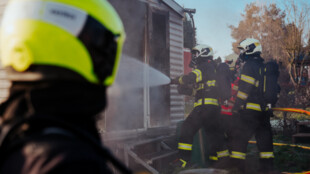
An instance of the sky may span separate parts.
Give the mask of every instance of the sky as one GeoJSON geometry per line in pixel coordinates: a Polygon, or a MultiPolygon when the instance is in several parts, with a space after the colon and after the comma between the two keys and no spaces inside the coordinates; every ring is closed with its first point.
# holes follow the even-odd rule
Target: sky
{"type": "MultiPolygon", "coordinates": [[[[238,26],[239,22],[242,18],[241,17],[241,13],[244,13],[245,5],[254,2],[264,3],[263,0],[257,1],[259,0],[175,0],[177,3],[186,8],[192,8],[196,9],[196,13],[194,15],[194,19],[197,30],[197,38],[198,44],[206,44],[212,47],[215,51],[215,57],[216,59],[219,55],[223,60],[226,55],[233,53],[232,48],[232,42],[234,41],[230,34],[231,34],[231,30],[228,27],[229,25],[238,26]]],[[[276,2],[280,0],[270,0],[268,2],[276,2]]]]}

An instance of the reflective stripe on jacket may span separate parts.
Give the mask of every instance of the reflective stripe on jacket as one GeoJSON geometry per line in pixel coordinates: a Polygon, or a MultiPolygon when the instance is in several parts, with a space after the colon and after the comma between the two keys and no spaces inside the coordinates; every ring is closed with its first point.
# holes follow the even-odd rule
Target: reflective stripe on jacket
{"type": "Polygon", "coordinates": [[[260,82],[262,77],[261,74],[260,70],[263,64],[263,59],[260,57],[250,57],[246,62],[243,67],[241,71],[240,81],[239,82],[237,96],[234,108],[241,108],[242,105],[244,109],[248,109],[258,111],[262,111],[261,106],[264,100],[261,92],[260,89],[260,82]]]}
{"type": "Polygon", "coordinates": [[[211,105],[218,105],[218,95],[216,91],[216,83],[217,85],[216,76],[216,65],[213,61],[209,60],[204,61],[206,62],[201,62],[193,71],[188,74],[180,76],[179,79],[179,83],[182,84],[187,85],[191,85],[193,86],[193,90],[192,94],[196,95],[195,96],[195,106],[198,106],[206,104],[211,105]]]}

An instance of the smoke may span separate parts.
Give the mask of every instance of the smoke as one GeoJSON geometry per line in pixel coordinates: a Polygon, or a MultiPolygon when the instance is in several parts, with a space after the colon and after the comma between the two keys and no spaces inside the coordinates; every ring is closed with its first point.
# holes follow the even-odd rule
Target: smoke
{"type": "MultiPolygon", "coordinates": [[[[116,131],[133,130],[146,128],[148,120],[145,116],[150,114],[151,110],[161,108],[162,111],[163,105],[168,105],[164,101],[163,97],[167,97],[167,96],[162,89],[170,86],[169,85],[163,86],[161,85],[170,84],[170,79],[166,75],[144,63],[141,62],[127,55],[123,55],[115,82],[112,86],[108,88],[108,106],[105,112],[105,119],[102,119],[99,124],[100,129],[105,129],[110,132],[116,131]],[[150,110],[146,109],[151,104],[150,110]]],[[[160,114],[160,111],[155,112],[160,114]]]]}
{"type": "MultiPolygon", "coordinates": [[[[132,130],[144,128],[148,127],[148,121],[153,119],[155,116],[151,113],[156,105],[161,106],[165,105],[160,97],[165,96],[170,97],[170,96],[155,88],[167,88],[171,86],[163,84],[169,84],[170,79],[162,73],[146,64],[144,63],[145,54],[150,56],[148,60],[151,62],[153,57],[155,57],[152,52],[146,52],[146,48],[151,47],[146,41],[150,38],[146,35],[149,33],[148,27],[149,19],[148,3],[134,0],[108,0],[112,5],[122,19],[126,35],[126,40],[123,47],[123,54],[117,76],[114,84],[108,88],[108,105],[104,113],[105,118],[101,120],[100,129],[105,130],[109,132],[127,130],[132,130]]],[[[154,66],[154,62],[149,64],[154,66]]]]}

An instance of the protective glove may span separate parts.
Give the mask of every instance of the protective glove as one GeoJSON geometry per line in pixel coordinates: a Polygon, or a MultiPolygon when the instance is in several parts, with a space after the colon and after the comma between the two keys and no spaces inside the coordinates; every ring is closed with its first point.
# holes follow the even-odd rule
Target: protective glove
{"type": "Polygon", "coordinates": [[[274,117],[272,109],[272,105],[271,104],[267,104],[267,109],[266,113],[268,117],[274,117]]]}
{"type": "Polygon", "coordinates": [[[239,114],[242,109],[243,111],[243,105],[239,106],[241,105],[237,106],[239,105],[234,105],[234,107],[232,109],[232,113],[237,114],[238,112],[239,114]]]}
{"type": "Polygon", "coordinates": [[[228,100],[224,100],[223,105],[227,107],[228,107],[228,100]]]}
{"type": "Polygon", "coordinates": [[[194,92],[194,88],[188,85],[183,85],[179,84],[177,87],[178,93],[181,94],[191,96],[194,92]]]}
{"type": "Polygon", "coordinates": [[[174,78],[173,80],[172,78],[170,84],[179,84],[179,78],[174,78]]]}

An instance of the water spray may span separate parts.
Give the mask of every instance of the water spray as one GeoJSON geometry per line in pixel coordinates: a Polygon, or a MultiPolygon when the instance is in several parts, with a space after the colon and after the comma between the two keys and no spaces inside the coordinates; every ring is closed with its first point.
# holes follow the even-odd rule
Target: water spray
{"type": "Polygon", "coordinates": [[[161,72],[138,60],[129,56],[125,55],[124,54],[121,60],[118,73],[115,81],[115,85],[119,87],[121,89],[133,89],[142,88],[146,86],[150,87],[168,84],[170,83],[170,78],[161,72]]]}

